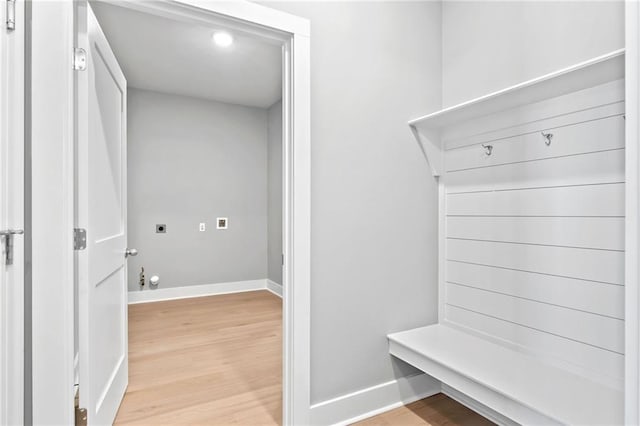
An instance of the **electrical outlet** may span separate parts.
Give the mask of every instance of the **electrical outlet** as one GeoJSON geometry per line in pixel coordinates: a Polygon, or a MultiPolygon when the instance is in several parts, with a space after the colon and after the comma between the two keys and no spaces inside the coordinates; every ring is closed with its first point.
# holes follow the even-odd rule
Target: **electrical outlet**
{"type": "Polygon", "coordinates": [[[206,224],[204,223],[200,223],[199,226],[199,231],[202,232],[206,231],[206,224]]]}
{"type": "Polygon", "coordinates": [[[218,217],[216,221],[217,227],[217,229],[221,230],[228,229],[228,218],[220,217],[218,217]]]}

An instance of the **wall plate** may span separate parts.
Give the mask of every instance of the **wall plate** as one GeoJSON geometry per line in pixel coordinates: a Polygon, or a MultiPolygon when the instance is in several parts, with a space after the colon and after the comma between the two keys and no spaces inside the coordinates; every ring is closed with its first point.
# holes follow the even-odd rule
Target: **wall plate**
{"type": "Polygon", "coordinates": [[[224,217],[218,217],[216,220],[216,225],[217,229],[228,229],[228,218],[224,217]]]}
{"type": "Polygon", "coordinates": [[[166,233],[167,228],[166,224],[156,224],[156,233],[166,233]]]}

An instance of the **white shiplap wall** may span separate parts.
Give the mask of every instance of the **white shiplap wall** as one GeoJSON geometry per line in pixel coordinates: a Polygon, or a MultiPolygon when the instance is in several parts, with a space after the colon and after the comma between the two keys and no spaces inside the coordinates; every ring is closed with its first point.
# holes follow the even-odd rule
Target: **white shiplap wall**
{"type": "Polygon", "coordinates": [[[607,84],[477,120],[464,126],[445,130],[444,219],[445,224],[441,304],[445,322],[472,330],[609,383],[620,384],[623,376],[624,350],[624,90],[623,80],[607,84]],[[492,154],[487,156],[481,144],[492,144],[492,154]],[[548,146],[541,132],[554,134],[548,146]]]}

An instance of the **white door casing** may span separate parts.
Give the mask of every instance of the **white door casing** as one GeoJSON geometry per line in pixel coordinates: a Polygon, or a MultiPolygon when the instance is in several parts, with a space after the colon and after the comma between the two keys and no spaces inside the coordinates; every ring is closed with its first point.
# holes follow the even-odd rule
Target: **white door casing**
{"type": "MultiPolygon", "coordinates": [[[[23,1],[14,2],[15,13],[15,26],[12,31],[5,27],[7,7],[1,7],[0,20],[3,26],[0,32],[0,112],[0,230],[24,230],[24,39],[25,29],[23,1]]],[[[16,234],[11,237],[13,242],[12,264],[7,265],[4,247],[4,240],[0,238],[1,247],[0,259],[0,424],[11,425],[24,423],[23,415],[24,369],[24,248],[25,234],[16,234]]]]}
{"type": "Polygon", "coordinates": [[[128,383],[127,303],[126,262],[127,235],[126,216],[126,80],[92,11],[86,2],[77,2],[77,45],[86,52],[86,71],[77,71],[77,126],[76,183],[77,187],[76,225],[87,230],[86,249],[77,251],[76,263],[78,286],[78,345],[80,407],[87,409],[88,424],[97,425],[112,424],[128,383]]]}
{"type": "Polygon", "coordinates": [[[626,135],[625,156],[625,235],[625,401],[625,423],[631,425],[640,423],[640,328],[639,324],[640,312],[640,266],[638,260],[640,249],[640,228],[639,224],[640,208],[639,182],[640,178],[640,150],[638,146],[638,139],[640,135],[640,44],[640,4],[636,1],[627,1],[625,5],[625,106],[626,110],[625,131],[626,135]]]}

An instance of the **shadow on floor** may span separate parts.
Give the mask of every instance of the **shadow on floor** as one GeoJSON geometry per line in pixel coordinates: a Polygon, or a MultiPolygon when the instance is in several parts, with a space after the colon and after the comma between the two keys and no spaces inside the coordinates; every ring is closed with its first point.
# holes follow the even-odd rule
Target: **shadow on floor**
{"type": "Polygon", "coordinates": [[[464,426],[490,426],[495,424],[454,400],[441,393],[371,418],[358,423],[358,425],[375,426],[419,426],[423,425],[440,426],[453,426],[457,425],[464,426]]]}

